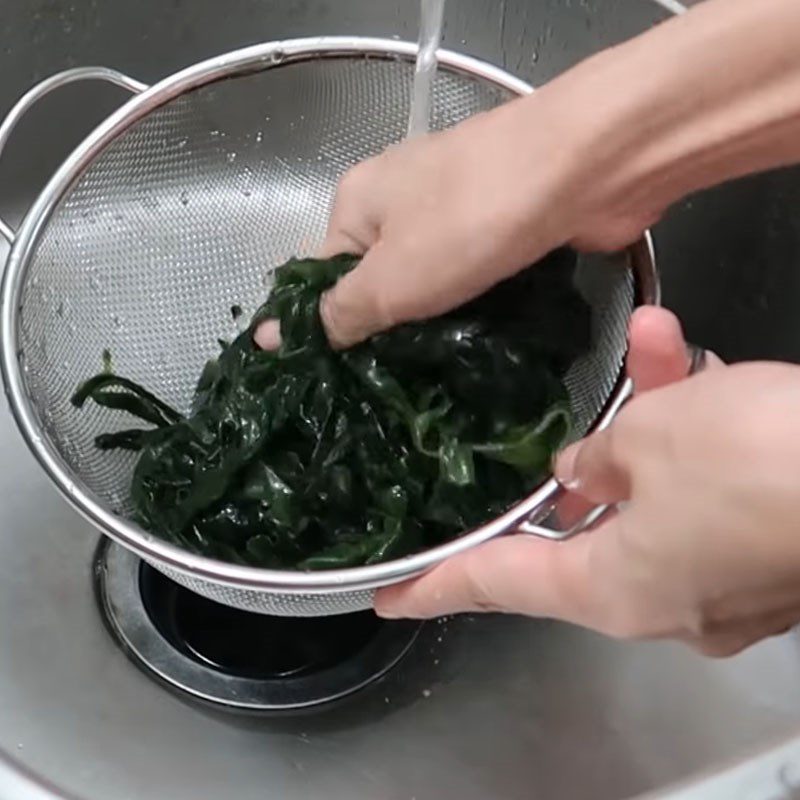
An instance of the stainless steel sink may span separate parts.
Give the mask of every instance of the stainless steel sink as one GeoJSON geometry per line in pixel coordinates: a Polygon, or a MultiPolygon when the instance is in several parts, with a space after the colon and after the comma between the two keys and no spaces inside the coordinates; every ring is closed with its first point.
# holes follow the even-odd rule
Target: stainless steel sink
{"type": "MultiPolygon", "coordinates": [[[[0,800],[72,796],[87,800],[150,797],[201,800],[223,796],[316,800],[403,800],[454,797],[464,800],[613,799],[639,796],[789,798],[797,781],[800,746],[792,743],[707,783],[696,777],[800,734],[800,641],[795,633],[765,643],[732,660],[710,662],[670,644],[620,644],[565,625],[508,617],[464,617],[430,623],[400,664],[377,683],[334,705],[278,717],[245,717],[202,708],[171,694],[134,667],[103,627],[92,592],[92,561],[97,535],[63,504],[26,451],[4,406],[0,411],[0,800]]],[[[0,109],[44,75],[75,64],[103,63],[149,81],[206,56],[259,40],[317,33],[365,33],[413,38],[416,10],[413,0],[286,1],[141,0],[137,5],[101,0],[73,2],[6,0],[0,25],[0,109]]],[[[787,170],[690,199],[657,230],[668,301],[686,318],[691,336],[731,357],[800,357],[797,317],[799,224],[789,208],[800,199],[800,176],[787,170]]],[[[490,59],[538,83],[599,47],[635,33],[663,16],[643,0],[451,0],[445,44],[490,59]]],[[[82,135],[121,99],[113,91],[73,87],[43,105],[25,124],[0,164],[0,211],[16,222],[48,173],[82,135]]]]}

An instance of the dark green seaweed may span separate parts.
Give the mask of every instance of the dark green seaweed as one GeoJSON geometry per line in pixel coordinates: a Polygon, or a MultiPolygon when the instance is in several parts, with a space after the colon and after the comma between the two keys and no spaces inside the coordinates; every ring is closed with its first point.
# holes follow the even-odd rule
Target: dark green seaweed
{"type": "Polygon", "coordinates": [[[99,449],[128,449],[139,453],[130,488],[136,520],[147,529],[184,548],[224,560],[265,567],[315,570],[369,564],[395,558],[448,540],[506,510],[541,481],[570,428],[569,403],[561,378],[569,365],[589,347],[590,311],[573,284],[575,254],[561,249],[470,303],[436,319],[403,325],[339,353],[329,347],[318,313],[319,296],[357,263],[357,257],[343,255],[328,260],[294,259],[277,270],[272,293],[245,331],[207,363],[199,379],[189,416],[185,417],[135,383],[110,373],[110,356],[104,356],[105,371],[83,384],[71,400],[79,408],[89,399],[112,410],[126,412],[154,426],[104,434],[95,439],[99,449]],[[267,317],[280,320],[282,344],[277,352],[263,352],[253,343],[254,328],[267,317]]]}

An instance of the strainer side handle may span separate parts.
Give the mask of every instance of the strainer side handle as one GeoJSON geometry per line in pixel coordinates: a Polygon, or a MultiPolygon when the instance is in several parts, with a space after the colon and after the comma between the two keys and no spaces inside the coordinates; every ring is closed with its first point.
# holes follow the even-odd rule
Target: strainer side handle
{"type": "MultiPolygon", "coordinates": [[[[42,98],[57,89],[68,84],[85,80],[101,80],[128,90],[134,94],[138,94],[150,87],[116,70],[104,67],[79,67],[57,73],[45,79],[28,90],[12,107],[0,125],[0,158],[14,129],[26,112],[42,98]]],[[[10,244],[14,243],[16,233],[12,227],[0,217],[0,234],[10,244]]]]}
{"type": "MultiPolygon", "coordinates": [[[[538,509],[531,517],[516,526],[516,532],[532,535],[554,541],[564,541],[591,528],[602,520],[605,516],[618,508],[618,504],[603,504],[592,507],[576,522],[566,528],[550,527],[542,523],[538,509]]],[[[688,346],[690,361],[688,373],[692,375],[703,370],[706,365],[706,350],[691,344],[688,346]]],[[[611,422],[615,414],[633,395],[633,385],[629,379],[624,386],[616,408],[603,427],[607,427],[611,422]]],[[[555,509],[568,492],[561,487],[552,501],[551,509],[555,509]]]]}

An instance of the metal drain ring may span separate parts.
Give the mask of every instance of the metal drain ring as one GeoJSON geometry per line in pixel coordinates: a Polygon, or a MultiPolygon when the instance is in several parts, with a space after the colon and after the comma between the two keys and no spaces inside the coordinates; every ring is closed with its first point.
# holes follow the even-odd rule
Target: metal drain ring
{"type": "Polygon", "coordinates": [[[98,546],[94,560],[94,580],[97,599],[105,622],[113,637],[137,666],[167,685],[198,700],[233,709],[256,711],[274,711],[304,708],[336,700],[359,690],[388,672],[407,652],[416,638],[421,624],[411,621],[395,622],[383,626],[356,656],[337,665],[311,674],[270,679],[256,679],[230,675],[200,663],[179,651],[163,637],[150,618],[140,591],[140,559],[123,547],[103,538],[98,546]]]}

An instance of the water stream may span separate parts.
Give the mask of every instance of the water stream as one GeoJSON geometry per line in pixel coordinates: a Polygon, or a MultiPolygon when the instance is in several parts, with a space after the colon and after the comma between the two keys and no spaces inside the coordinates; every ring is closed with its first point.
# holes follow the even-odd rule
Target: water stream
{"type": "Polygon", "coordinates": [[[432,88],[437,66],[436,53],[441,40],[445,0],[420,0],[420,19],[419,40],[407,134],[410,137],[428,132],[430,123],[432,94],[432,88]]]}

